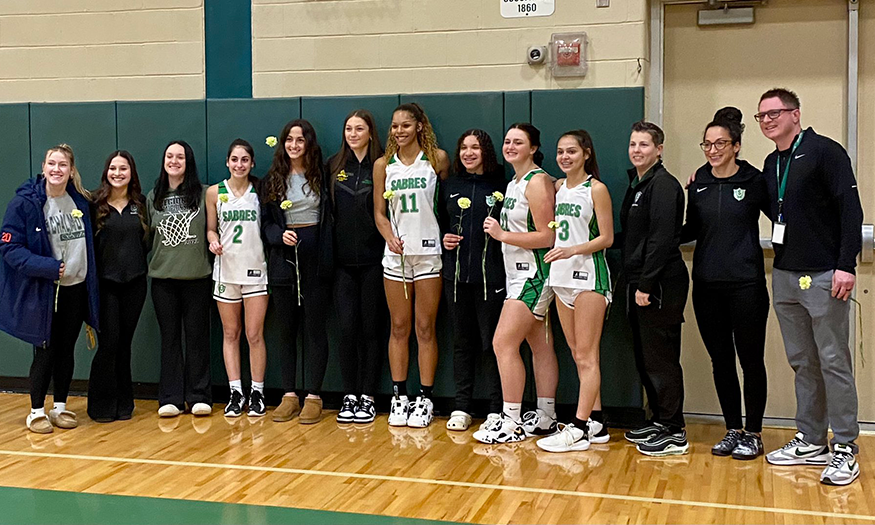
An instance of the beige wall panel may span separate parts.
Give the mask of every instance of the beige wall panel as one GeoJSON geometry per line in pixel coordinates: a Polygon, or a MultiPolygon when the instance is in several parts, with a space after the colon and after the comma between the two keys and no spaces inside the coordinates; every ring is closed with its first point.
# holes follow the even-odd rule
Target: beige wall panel
{"type": "Polygon", "coordinates": [[[203,5],[203,0],[49,0],[27,1],[5,0],[0,3],[0,16],[9,15],[24,15],[70,13],[99,12],[137,11],[151,9],[186,8],[199,7],[203,5]]]}
{"type": "Polygon", "coordinates": [[[0,100],[6,101],[57,102],[77,102],[119,100],[166,100],[171,98],[180,99],[198,99],[203,97],[203,74],[181,75],[138,77],[68,78],[61,81],[54,79],[0,80],[0,100]]]}
{"type": "MultiPolygon", "coordinates": [[[[758,167],[775,145],[762,136],[753,118],[760,94],[771,87],[785,86],[797,92],[802,100],[803,124],[844,143],[845,137],[847,18],[846,2],[841,0],[770,0],[767,6],[756,8],[756,24],[748,26],[697,27],[697,5],[676,5],[666,7],[664,120],[667,137],[665,160],[670,171],[683,180],[705,161],[699,145],[704,127],[719,107],[733,104],[743,111],[747,128],[741,155],[758,167]]],[[[683,362],[687,392],[685,408],[688,412],[721,414],[714,389],[710,360],[700,338],[690,301],[686,314],[687,323],[684,330],[683,362]]],[[[796,412],[792,371],[787,363],[777,321],[772,312],[768,327],[766,361],[769,377],[767,416],[792,418],[796,412]]],[[[765,218],[761,223],[764,235],[769,229],[765,218]]]]}

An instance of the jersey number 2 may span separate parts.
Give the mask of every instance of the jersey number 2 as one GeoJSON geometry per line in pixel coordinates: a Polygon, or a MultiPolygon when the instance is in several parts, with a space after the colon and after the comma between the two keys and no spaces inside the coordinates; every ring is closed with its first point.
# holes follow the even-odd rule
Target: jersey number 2
{"type": "Polygon", "coordinates": [[[234,230],[234,236],[232,240],[232,243],[239,244],[243,243],[242,242],[241,238],[243,231],[242,225],[237,224],[239,225],[235,225],[234,230]]]}

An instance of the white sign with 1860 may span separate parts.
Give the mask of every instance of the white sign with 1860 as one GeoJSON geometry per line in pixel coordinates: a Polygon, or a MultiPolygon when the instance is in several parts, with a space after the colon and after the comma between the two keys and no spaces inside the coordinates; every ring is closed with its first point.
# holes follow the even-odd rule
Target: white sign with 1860
{"type": "Polygon", "coordinates": [[[535,16],[549,16],[554,13],[555,5],[555,0],[500,0],[501,4],[501,15],[505,18],[519,18],[535,16]]]}

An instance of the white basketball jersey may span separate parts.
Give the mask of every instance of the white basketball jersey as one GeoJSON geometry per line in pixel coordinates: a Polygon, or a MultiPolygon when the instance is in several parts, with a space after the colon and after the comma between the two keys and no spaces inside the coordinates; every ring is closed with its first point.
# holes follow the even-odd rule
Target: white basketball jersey
{"type": "MultiPolygon", "coordinates": [[[[431,164],[424,153],[420,152],[413,163],[406,167],[396,155],[387,163],[385,189],[394,191],[394,197],[386,203],[394,232],[404,243],[404,255],[441,255],[440,230],[437,219],[437,193],[438,178],[431,164]]],[[[385,252],[388,256],[391,252],[386,248],[385,252]]]]}
{"type": "Polygon", "coordinates": [[[240,197],[236,197],[227,186],[227,181],[221,181],[218,186],[218,196],[217,205],[219,235],[224,254],[216,257],[213,269],[213,279],[218,282],[245,285],[267,284],[267,270],[260,230],[260,203],[252,183],[240,197]],[[227,197],[227,202],[222,201],[227,197]]]}
{"type": "MultiPolygon", "coordinates": [[[[547,172],[539,168],[526,173],[518,182],[515,177],[508,184],[500,216],[500,224],[503,230],[510,232],[532,232],[536,230],[525,193],[528,183],[534,175],[547,172]]],[[[544,257],[549,250],[545,248],[539,249],[528,249],[515,246],[504,242],[502,246],[507,280],[526,279],[534,277],[538,272],[545,281],[550,271],[550,264],[544,262],[544,257]]]]}
{"type": "MultiPolygon", "coordinates": [[[[556,230],[555,247],[568,247],[583,244],[599,236],[599,229],[592,198],[592,176],[574,188],[569,188],[564,180],[556,194],[555,221],[560,225],[556,230]]],[[[596,291],[610,297],[611,283],[604,251],[599,251],[589,255],[576,255],[569,258],[552,262],[549,280],[550,286],[596,291]]]]}

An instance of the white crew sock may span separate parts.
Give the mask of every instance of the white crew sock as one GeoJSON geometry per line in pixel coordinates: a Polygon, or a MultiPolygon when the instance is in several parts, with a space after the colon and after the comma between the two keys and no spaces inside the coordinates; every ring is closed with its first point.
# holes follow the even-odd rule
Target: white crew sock
{"type": "Polygon", "coordinates": [[[252,381],[251,386],[252,386],[252,390],[257,391],[262,394],[263,394],[264,388],[264,381],[260,382],[252,381]]]}
{"type": "Polygon", "coordinates": [[[542,410],[550,417],[555,419],[555,398],[547,398],[537,397],[537,408],[542,410]]]}
{"type": "Polygon", "coordinates": [[[521,419],[521,411],[522,403],[513,403],[503,402],[503,413],[514,421],[519,423],[521,419]]]}
{"type": "Polygon", "coordinates": [[[242,380],[238,379],[239,380],[230,380],[229,383],[230,388],[232,391],[236,391],[242,395],[242,380]]]}

